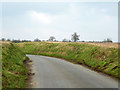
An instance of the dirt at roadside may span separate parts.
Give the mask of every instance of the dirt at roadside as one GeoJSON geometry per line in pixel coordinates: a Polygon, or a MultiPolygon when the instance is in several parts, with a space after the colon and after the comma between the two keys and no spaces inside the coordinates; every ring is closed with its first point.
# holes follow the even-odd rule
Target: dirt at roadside
{"type": "Polygon", "coordinates": [[[32,69],[33,69],[33,61],[31,60],[24,60],[23,64],[24,63],[28,69],[29,73],[28,72],[28,77],[27,84],[28,84],[26,88],[31,88],[33,86],[33,82],[32,79],[35,74],[32,69]]]}

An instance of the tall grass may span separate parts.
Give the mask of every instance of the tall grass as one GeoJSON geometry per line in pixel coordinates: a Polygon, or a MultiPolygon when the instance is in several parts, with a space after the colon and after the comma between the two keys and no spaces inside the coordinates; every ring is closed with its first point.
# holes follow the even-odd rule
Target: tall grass
{"type": "Polygon", "coordinates": [[[105,48],[97,46],[90,45],[85,43],[81,44],[75,43],[55,43],[39,42],[30,42],[26,43],[20,43],[15,45],[19,46],[26,54],[43,55],[50,56],[60,58],[67,60],[71,62],[77,63],[90,67],[90,68],[98,71],[103,72],[110,75],[115,77],[120,78],[120,76],[118,74],[118,49],[116,48],[105,48]]]}
{"type": "Polygon", "coordinates": [[[25,52],[24,54],[17,46],[15,46],[11,43],[3,43],[2,46],[2,88],[22,88],[26,87],[25,79],[26,80],[28,78],[27,73],[28,75],[28,70],[24,64],[23,61],[27,59],[29,59],[25,56],[25,52]]]}

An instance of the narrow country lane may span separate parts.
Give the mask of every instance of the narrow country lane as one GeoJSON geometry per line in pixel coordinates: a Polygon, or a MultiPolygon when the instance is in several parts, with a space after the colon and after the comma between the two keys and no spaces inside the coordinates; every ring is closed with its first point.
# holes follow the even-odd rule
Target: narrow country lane
{"type": "Polygon", "coordinates": [[[33,76],[33,80],[35,83],[32,88],[118,88],[118,82],[115,80],[109,77],[104,75],[88,69],[80,65],[74,64],[61,59],[54,58],[45,56],[33,55],[27,55],[33,62],[33,68],[35,72],[35,75],[33,76]]]}

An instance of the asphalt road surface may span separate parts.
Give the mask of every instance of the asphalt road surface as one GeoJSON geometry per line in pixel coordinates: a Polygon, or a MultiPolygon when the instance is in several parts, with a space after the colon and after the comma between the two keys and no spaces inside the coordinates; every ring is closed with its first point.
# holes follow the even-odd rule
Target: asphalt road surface
{"type": "Polygon", "coordinates": [[[33,55],[27,55],[32,61],[33,59],[33,70],[35,73],[36,74],[33,77],[34,86],[33,84],[32,88],[118,88],[118,81],[111,78],[105,75],[98,73],[80,65],[74,64],[61,59],[54,58],[45,56],[33,55]]]}

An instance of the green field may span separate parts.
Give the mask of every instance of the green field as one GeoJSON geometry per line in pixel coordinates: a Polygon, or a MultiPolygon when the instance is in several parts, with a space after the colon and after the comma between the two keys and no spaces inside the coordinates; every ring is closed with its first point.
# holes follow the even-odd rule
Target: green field
{"type": "Polygon", "coordinates": [[[27,83],[26,85],[26,82],[25,82],[28,77],[28,70],[24,64],[23,62],[24,60],[28,60],[29,59],[25,56],[25,52],[24,54],[17,46],[15,46],[11,43],[3,43],[2,46],[2,88],[22,88],[26,87],[27,83]]]}
{"type": "Polygon", "coordinates": [[[81,44],[77,43],[67,42],[69,43],[55,43],[39,42],[27,42],[25,43],[19,43],[15,44],[15,45],[20,47],[22,51],[27,54],[42,55],[54,57],[61,58],[71,62],[80,64],[88,67],[94,70],[105,73],[114,77],[120,78],[120,76],[118,74],[118,49],[116,48],[107,48],[91,45],[90,45],[86,43],[81,44]]]}

